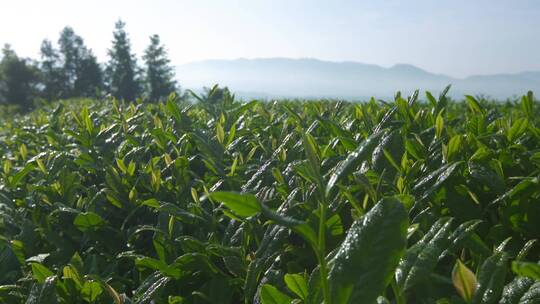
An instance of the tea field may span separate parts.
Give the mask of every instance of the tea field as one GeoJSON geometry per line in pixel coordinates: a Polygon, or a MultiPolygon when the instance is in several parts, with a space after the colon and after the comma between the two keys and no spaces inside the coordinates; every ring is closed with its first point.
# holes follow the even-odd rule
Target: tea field
{"type": "Polygon", "coordinates": [[[124,103],[109,99],[51,103],[27,114],[0,113],[0,303],[171,303],[260,303],[265,304],[298,303],[314,304],[371,303],[479,303],[524,304],[540,303],[540,133],[540,107],[531,92],[514,101],[500,103],[470,96],[457,101],[428,93],[408,97],[397,94],[394,100],[353,103],[337,101],[237,101],[226,91],[214,88],[193,103],[171,96],[166,103],[124,103]]]}

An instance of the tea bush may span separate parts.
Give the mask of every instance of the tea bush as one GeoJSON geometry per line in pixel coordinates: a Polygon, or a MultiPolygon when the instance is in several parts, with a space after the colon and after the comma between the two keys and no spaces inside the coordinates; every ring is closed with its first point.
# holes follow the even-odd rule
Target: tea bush
{"type": "Polygon", "coordinates": [[[74,103],[59,102],[24,115],[3,115],[0,121],[0,303],[398,303],[540,303],[540,249],[536,241],[540,236],[540,109],[531,92],[515,102],[499,103],[467,96],[460,102],[450,101],[443,92],[437,99],[427,92],[425,102],[418,101],[418,92],[406,99],[397,93],[394,101],[355,103],[333,101],[238,102],[228,93],[215,88],[195,103],[181,102],[172,95],[166,103],[150,104],[87,100],[74,103]]]}

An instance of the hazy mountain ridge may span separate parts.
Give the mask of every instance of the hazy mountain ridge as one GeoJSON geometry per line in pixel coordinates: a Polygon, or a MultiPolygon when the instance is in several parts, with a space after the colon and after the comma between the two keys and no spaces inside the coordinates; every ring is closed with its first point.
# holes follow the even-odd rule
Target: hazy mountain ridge
{"type": "Polygon", "coordinates": [[[429,72],[410,64],[399,64],[386,68],[376,65],[349,61],[341,62],[333,62],[314,59],[264,58],[259,59],[209,60],[184,64],[177,67],[177,78],[184,88],[199,88],[217,83],[230,88],[241,96],[266,98],[275,97],[329,97],[362,99],[370,97],[387,98],[393,96],[398,89],[407,94],[417,89],[439,92],[448,84],[452,84],[451,96],[459,98],[466,94],[481,94],[500,99],[504,99],[517,95],[525,94],[527,90],[540,91],[540,71],[529,71],[513,74],[476,75],[461,79],[429,72]]]}

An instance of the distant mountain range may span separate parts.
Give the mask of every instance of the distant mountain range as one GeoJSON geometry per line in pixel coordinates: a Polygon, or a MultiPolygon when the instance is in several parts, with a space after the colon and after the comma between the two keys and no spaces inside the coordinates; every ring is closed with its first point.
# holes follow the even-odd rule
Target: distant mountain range
{"type": "Polygon", "coordinates": [[[209,87],[215,84],[227,86],[239,96],[246,98],[285,98],[289,97],[312,98],[318,97],[356,99],[365,99],[373,96],[377,98],[391,98],[398,90],[405,94],[411,94],[415,89],[428,90],[438,94],[447,84],[452,84],[450,95],[456,98],[462,98],[464,94],[483,95],[499,99],[505,99],[525,94],[530,89],[540,94],[540,71],[534,71],[511,74],[479,75],[465,78],[456,78],[440,74],[434,74],[409,64],[400,64],[387,68],[375,65],[352,62],[334,62],[310,59],[266,58],[262,59],[211,60],[190,63],[177,66],[177,78],[183,88],[199,89],[204,86],[209,87]]]}

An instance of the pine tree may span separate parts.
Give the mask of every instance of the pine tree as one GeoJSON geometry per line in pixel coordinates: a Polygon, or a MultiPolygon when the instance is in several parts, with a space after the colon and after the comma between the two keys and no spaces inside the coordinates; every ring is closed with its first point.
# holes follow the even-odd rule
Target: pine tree
{"type": "Polygon", "coordinates": [[[75,34],[73,29],[70,27],[65,27],[61,32],[58,41],[59,48],[62,55],[63,63],[62,72],[64,76],[65,80],[63,91],[65,92],[64,97],[66,98],[74,96],[74,84],[77,77],[77,69],[82,56],[81,53],[82,38],[75,34]]]}
{"type": "Polygon", "coordinates": [[[90,97],[99,95],[100,92],[103,88],[103,72],[98,62],[96,57],[89,50],[81,61],[77,71],[77,77],[74,84],[74,91],[77,96],[90,97]]]}
{"type": "Polygon", "coordinates": [[[102,89],[102,72],[96,58],[89,49],[85,46],[82,38],[76,34],[71,27],[66,27],[62,30],[58,42],[63,63],[62,72],[64,81],[63,90],[64,93],[62,97],[84,97],[95,96],[97,90],[102,89]]]}
{"type": "Polygon", "coordinates": [[[176,82],[174,79],[174,73],[173,68],[169,65],[170,61],[167,56],[167,53],[163,45],[160,44],[160,39],[158,35],[154,35],[150,37],[150,44],[145,51],[143,58],[145,62],[145,78],[146,94],[150,100],[157,101],[167,97],[171,93],[176,91],[177,87],[176,82]]]}
{"type": "Polygon", "coordinates": [[[27,59],[19,58],[16,53],[12,50],[10,46],[6,44],[2,50],[2,59],[0,62],[0,103],[17,104],[23,109],[28,109],[32,107],[33,100],[37,97],[38,73],[37,69],[29,63],[27,59]]]}
{"type": "Polygon", "coordinates": [[[51,42],[47,39],[42,42],[40,50],[41,56],[40,71],[41,81],[43,88],[41,94],[46,100],[56,100],[66,93],[63,92],[65,85],[65,80],[63,75],[60,56],[57,50],[55,50],[51,42]]]}
{"type": "Polygon", "coordinates": [[[131,47],[129,39],[125,29],[125,23],[120,20],[115,24],[115,30],[113,34],[112,48],[108,52],[109,57],[110,57],[106,72],[108,85],[110,93],[117,98],[127,100],[133,100],[140,94],[141,90],[139,80],[139,72],[138,70],[135,56],[131,53],[131,47]]]}

